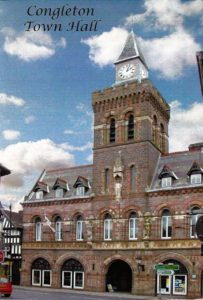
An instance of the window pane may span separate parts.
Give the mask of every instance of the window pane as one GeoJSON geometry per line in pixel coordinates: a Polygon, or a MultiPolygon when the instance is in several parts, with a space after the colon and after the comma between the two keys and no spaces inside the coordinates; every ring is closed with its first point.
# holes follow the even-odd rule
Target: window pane
{"type": "Polygon", "coordinates": [[[74,287],[77,288],[83,288],[84,284],[83,281],[84,273],[82,272],[75,272],[74,275],[74,287]]]}
{"type": "Polygon", "coordinates": [[[173,292],[175,294],[186,295],[187,287],[187,276],[185,275],[174,275],[173,292]]]}
{"type": "Polygon", "coordinates": [[[78,240],[82,240],[83,238],[83,221],[77,221],[76,226],[76,239],[78,240]]]}
{"type": "Polygon", "coordinates": [[[62,286],[64,287],[71,288],[72,288],[72,272],[67,271],[63,271],[63,276],[62,274],[63,280],[62,286]]]}
{"type": "Polygon", "coordinates": [[[37,222],[36,225],[36,241],[41,241],[41,233],[42,227],[41,226],[41,222],[37,222]]]}
{"type": "Polygon", "coordinates": [[[58,198],[62,198],[63,196],[63,189],[58,189],[60,188],[56,189],[55,194],[56,197],[58,198]]]}
{"type": "Polygon", "coordinates": [[[43,285],[50,286],[51,284],[51,271],[47,270],[43,270],[43,285]]]}
{"type": "Polygon", "coordinates": [[[39,270],[32,270],[32,284],[35,285],[41,285],[41,271],[39,270]]]}

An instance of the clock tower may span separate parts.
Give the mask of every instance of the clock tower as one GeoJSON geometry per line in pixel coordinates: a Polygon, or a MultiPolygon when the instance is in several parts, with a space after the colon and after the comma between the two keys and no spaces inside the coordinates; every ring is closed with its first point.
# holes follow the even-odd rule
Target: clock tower
{"type": "Polygon", "coordinates": [[[116,68],[116,83],[112,86],[99,91],[94,92],[92,98],[92,103],[94,114],[94,138],[93,161],[93,189],[97,200],[122,202],[123,199],[131,199],[134,204],[135,197],[141,198],[145,193],[146,188],[150,186],[152,179],[160,154],[168,152],[168,124],[170,116],[170,107],[148,78],[148,69],[144,58],[140,50],[133,32],[130,32],[120,56],[115,64],[116,68]]]}
{"type": "Polygon", "coordinates": [[[133,31],[131,31],[127,38],[126,42],[122,51],[118,59],[115,63],[116,71],[116,84],[119,84],[123,82],[128,82],[134,80],[141,82],[141,80],[148,78],[148,68],[143,55],[139,47],[138,42],[133,31]]]}

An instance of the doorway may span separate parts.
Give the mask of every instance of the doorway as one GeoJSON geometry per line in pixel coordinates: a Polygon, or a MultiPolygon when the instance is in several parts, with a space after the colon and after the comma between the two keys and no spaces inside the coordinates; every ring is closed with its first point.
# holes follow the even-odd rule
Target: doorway
{"type": "Polygon", "coordinates": [[[112,287],[113,291],[124,292],[131,292],[132,286],[132,271],[129,265],[125,262],[121,260],[114,260],[109,267],[106,277],[106,287],[108,287],[110,285],[112,287]]]}

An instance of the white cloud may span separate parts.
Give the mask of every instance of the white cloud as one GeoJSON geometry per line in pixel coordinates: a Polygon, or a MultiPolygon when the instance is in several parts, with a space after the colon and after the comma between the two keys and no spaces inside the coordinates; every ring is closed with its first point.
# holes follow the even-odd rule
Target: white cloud
{"type": "Polygon", "coordinates": [[[126,18],[125,24],[128,26],[132,26],[134,24],[145,23],[145,26],[158,28],[162,30],[175,28],[182,27],[184,22],[184,18],[195,15],[201,15],[203,11],[203,0],[195,0],[186,2],[182,2],[179,0],[145,0],[144,5],[146,11],[142,14],[133,14],[126,18]]]}
{"type": "Polygon", "coordinates": [[[194,143],[203,142],[203,125],[202,121],[203,109],[203,103],[194,102],[191,106],[187,108],[183,108],[179,101],[174,101],[170,104],[171,106],[171,117],[169,129],[170,152],[186,150],[188,149],[189,144],[194,143]]]}
{"type": "Polygon", "coordinates": [[[35,116],[31,115],[29,117],[28,115],[25,119],[25,123],[28,124],[29,124],[35,121],[35,116]]]}
{"type": "Polygon", "coordinates": [[[92,142],[88,142],[84,145],[80,146],[74,146],[67,143],[64,143],[60,145],[64,150],[73,151],[80,151],[82,152],[87,150],[92,149],[93,145],[92,142]]]}
{"type": "Polygon", "coordinates": [[[7,129],[9,130],[4,130],[2,133],[2,134],[4,138],[4,139],[8,140],[12,141],[10,140],[15,140],[20,138],[21,133],[19,131],[13,130],[7,129]]]}
{"type": "Polygon", "coordinates": [[[5,38],[3,48],[5,52],[9,55],[13,56],[17,56],[18,58],[27,62],[34,61],[41,59],[45,59],[49,58],[55,54],[57,47],[66,47],[66,40],[63,38],[57,41],[53,40],[50,34],[41,31],[35,32],[34,31],[28,32],[22,32],[18,34],[11,28],[6,27],[1,30],[5,38]]]}
{"type": "Polygon", "coordinates": [[[17,96],[9,95],[4,93],[0,93],[0,104],[5,105],[10,105],[21,106],[25,105],[25,100],[24,100],[21,98],[15,97],[17,96]]]}
{"type": "Polygon", "coordinates": [[[89,163],[93,163],[93,153],[92,153],[88,155],[86,159],[87,162],[89,163]]]}
{"type": "Polygon", "coordinates": [[[113,27],[110,32],[104,32],[100,35],[96,35],[90,38],[81,40],[81,42],[89,46],[90,47],[89,56],[90,60],[97,64],[101,67],[103,67],[109,64],[111,64],[117,60],[121,52],[123,45],[124,42],[128,34],[128,33],[125,29],[113,27]]]}
{"type": "Polygon", "coordinates": [[[66,166],[70,166],[74,164],[74,156],[68,152],[64,150],[61,146],[56,144],[49,139],[45,139],[34,142],[21,142],[7,146],[6,148],[0,151],[0,162],[12,171],[11,175],[2,178],[2,184],[12,187],[22,187],[27,176],[36,172],[40,172],[44,169],[65,167],[66,166]]]}
{"type": "Polygon", "coordinates": [[[172,79],[178,77],[182,75],[185,67],[195,65],[196,63],[196,57],[195,55],[196,51],[200,50],[201,48],[199,44],[195,42],[194,38],[187,32],[183,29],[180,29],[168,35],[163,37],[146,40],[140,38],[140,43],[145,57],[149,67],[152,70],[159,71],[161,75],[167,78],[172,79]]]}
{"type": "Polygon", "coordinates": [[[65,131],[64,129],[64,134],[71,135],[76,135],[79,133],[69,129],[66,129],[65,131]]]}
{"type": "MultiPolygon", "coordinates": [[[[196,65],[196,60],[195,53],[202,48],[187,31],[181,28],[174,32],[159,38],[145,40],[138,37],[139,43],[150,70],[158,71],[165,78],[173,79],[182,75],[185,67],[189,66],[196,65]]],[[[115,62],[122,50],[128,33],[124,30],[120,28],[112,28],[111,31],[102,33],[100,36],[95,36],[83,42],[90,46],[90,59],[101,67],[115,62]],[[114,39],[116,39],[116,44],[114,43],[114,39]],[[109,44],[109,40],[113,42],[109,44]],[[120,35],[120,38],[116,37],[120,35]]],[[[78,108],[84,109],[84,107],[78,104],[78,108]]]]}

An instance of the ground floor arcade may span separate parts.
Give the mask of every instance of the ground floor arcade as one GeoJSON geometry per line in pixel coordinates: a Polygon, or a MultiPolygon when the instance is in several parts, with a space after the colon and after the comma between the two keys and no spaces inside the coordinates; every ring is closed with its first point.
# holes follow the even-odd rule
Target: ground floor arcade
{"type": "Polygon", "coordinates": [[[153,251],[146,251],[142,252],[134,251],[64,251],[57,250],[53,251],[43,251],[34,252],[30,250],[24,250],[24,255],[21,280],[21,285],[30,286],[37,286],[68,289],[95,291],[108,291],[127,292],[138,295],[149,295],[154,296],[160,294],[170,296],[170,295],[182,298],[197,298],[203,296],[203,261],[201,257],[184,255],[184,251],[176,252],[165,252],[160,253],[153,251]],[[172,274],[158,274],[154,268],[155,264],[172,264],[179,265],[179,269],[172,274]]]}

